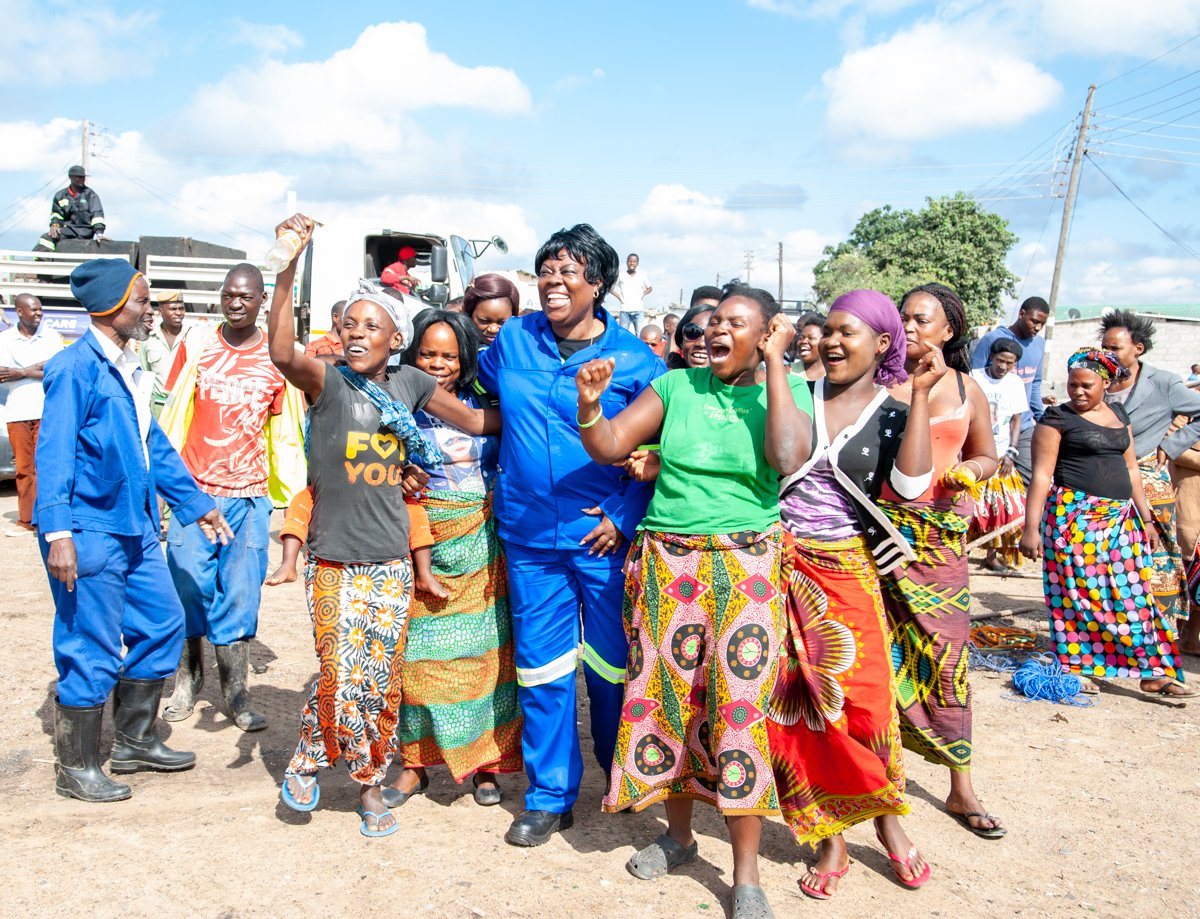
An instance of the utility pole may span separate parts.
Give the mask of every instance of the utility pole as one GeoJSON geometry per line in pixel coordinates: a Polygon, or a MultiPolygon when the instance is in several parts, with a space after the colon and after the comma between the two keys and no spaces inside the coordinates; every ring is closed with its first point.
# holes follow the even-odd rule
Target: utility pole
{"type": "Polygon", "coordinates": [[[777,300],[782,306],[783,296],[783,289],[784,285],[783,278],[783,245],[781,241],[778,244],[778,296],[777,300]]]}
{"type": "Polygon", "coordinates": [[[1089,89],[1084,109],[1081,118],[1079,132],[1074,146],[1071,171],[1065,199],[1062,221],[1056,255],[1049,299],[1049,312],[1045,336],[1048,342],[1053,336],[1053,315],[1056,304],[1071,223],[1071,217],[1078,190],[1078,181],[1085,152],[1089,121],[1096,87],[1093,83],[1089,89]]]}
{"type": "Polygon", "coordinates": [[[81,125],[81,158],[80,165],[84,168],[85,174],[88,170],[89,148],[89,121],[85,119],[81,125]]]}
{"type": "Polygon", "coordinates": [[[750,287],[751,277],[751,272],[754,254],[752,250],[745,250],[745,284],[750,287]]]}

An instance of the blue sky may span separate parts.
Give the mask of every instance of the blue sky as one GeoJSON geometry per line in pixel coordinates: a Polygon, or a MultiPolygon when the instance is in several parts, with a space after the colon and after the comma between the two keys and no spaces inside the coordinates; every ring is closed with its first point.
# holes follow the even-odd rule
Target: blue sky
{"type": "Polygon", "coordinates": [[[776,289],[776,243],[784,243],[785,297],[806,297],[822,246],[839,241],[864,211],[878,205],[919,206],[924,197],[968,190],[1009,219],[1020,240],[1010,259],[1024,295],[1048,292],[1073,125],[1091,81],[1099,84],[1093,159],[1177,244],[1137,211],[1090,162],[1086,163],[1060,303],[1199,302],[1200,232],[1192,207],[1200,177],[1200,39],[1200,0],[989,0],[718,0],[703,4],[618,2],[560,8],[493,3],[411,4],[93,2],[0,0],[0,92],[0,248],[28,248],[44,228],[50,195],[78,154],[78,122],[85,117],[98,125],[90,171],[115,235],[180,234],[263,251],[290,189],[315,216],[394,214],[393,225],[459,228],[469,236],[504,235],[513,247],[509,257],[487,256],[482,268],[529,268],[539,240],[561,225],[590,221],[623,253],[638,250],[660,305],[698,284],[745,274],[744,252],[754,251],[751,280],[776,289]]]}

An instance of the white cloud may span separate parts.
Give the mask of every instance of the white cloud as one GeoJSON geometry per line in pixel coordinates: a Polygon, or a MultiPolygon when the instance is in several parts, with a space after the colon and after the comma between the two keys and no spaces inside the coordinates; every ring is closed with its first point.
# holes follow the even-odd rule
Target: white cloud
{"type": "Polygon", "coordinates": [[[781,230],[752,221],[745,212],[729,210],[723,198],[701,193],[680,185],[654,186],[637,210],[609,223],[604,230],[619,252],[637,251],[655,289],[647,305],[658,310],[682,296],[685,302],[695,287],[738,277],[746,281],[745,252],[753,252],[749,281],[776,294],[778,285],[778,243],[783,242],[784,262],[784,295],[789,299],[807,298],[811,293],[813,265],[822,257],[823,247],[837,240],[809,228],[781,230]]]}
{"type": "Polygon", "coordinates": [[[232,137],[241,154],[268,153],[318,156],[339,154],[400,155],[426,145],[412,113],[436,107],[476,108],[504,114],[519,114],[531,110],[530,93],[512,70],[489,66],[465,67],[429,47],[425,28],[417,23],[396,22],[369,26],[352,45],[321,61],[290,63],[269,59],[252,68],[235,71],[218,82],[199,88],[178,118],[178,129],[203,150],[227,152],[232,137]]]}
{"type": "Polygon", "coordinates": [[[707,230],[716,230],[737,232],[747,230],[750,225],[745,217],[725,210],[723,198],[706,195],[677,184],[661,184],[653,187],[645,200],[636,212],[620,218],[612,223],[614,229],[627,232],[663,231],[690,233],[707,230]]]}
{"type": "Polygon", "coordinates": [[[278,56],[288,49],[301,47],[304,43],[302,36],[284,24],[268,24],[252,23],[235,16],[226,32],[226,40],[231,44],[247,45],[255,48],[265,55],[278,56]]]}
{"type": "Polygon", "coordinates": [[[1200,31],[1200,5],[1194,0],[1154,0],[1140,3],[1127,0],[1008,0],[1018,14],[1032,13],[1044,43],[1058,53],[1108,53],[1129,56],[1157,56],[1184,39],[1200,31]]]}
{"type": "Polygon", "coordinates": [[[158,18],[152,13],[134,9],[117,12],[106,6],[69,0],[54,2],[26,0],[0,0],[0,83],[34,85],[49,81],[55,83],[100,83],[114,75],[114,61],[128,61],[131,44],[143,50],[149,45],[148,34],[158,18]]]}
{"type": "Polygon", "coordinates": [[[838,66],[821,77],[829,96],[827,120],[837,134],[887,141],[910,142],[953,134],[959,131],[1015,125],[1051,106],[1062,92],[1059,82],[1036,66],[970,30],[957,30],[940,22],[922,22],[878,44],[846,54],[838,66]]]}
{"type": "Polygon", "coordinates": [[[0,171],[34,171],[39,173],[75,163],[80,154],[80,121],[64,118],[56,118],[44,125],[29,121],[0,123],[0,171]]]}

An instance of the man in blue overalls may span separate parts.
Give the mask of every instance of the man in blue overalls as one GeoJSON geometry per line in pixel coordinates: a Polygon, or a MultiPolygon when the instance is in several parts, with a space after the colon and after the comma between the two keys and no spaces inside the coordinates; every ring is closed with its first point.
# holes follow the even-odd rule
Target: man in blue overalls
{"type": "Polygon", "coordinates": [[[612,417],[636,398],[666,368],[644,343],[618,325],[601,305],[618,272],[617,254],[590,226],[582,225],[555,233],[536,256],[542,312],[507,321],[492,345],[480,355],[479,381],[499,397],[504,426],[494,508],[507,558],[519,699],[524,717],[522,744],[529,784],[525,812],[515,820],[504,838],[512,845],[537,846],[571,825],[583,769],[576,719],[576,666],[581,637],[585,681],[591,705],[591,732],[596,757],[606,774],[611,766],[621,709],[628,644],[622,623],[624,545],[643,519],[652,488],[625,478],[620,469],[591,462],[580,442],[575,373],[588,359],[613,357],[616,361],[613,383],[602,399],[604,413],[612,417]]]}
{"type": "Polygon", "coordinates": [[[182,525],[197,523],[212,540],[229,538],[229,529],[210,498],[199,489],[150,413],[153,376],[143,371],[128,342],[146,340],[153,316],[146,279],[123,259],[87,261],[70,274],[72,293],[91,316],[91,327],[77,342],[49,361],[44,369],[45,410],[35,458],[40,482],[34,519],[56,609],[52,640],[58,674],[55,721],[56,792],[93,803],[128,799],[130,787],[110,780],[99,767],[100,726],[106,700],[112,694],[115,735],[110,764],[113,773],[185,770],[195,765],[195,755],[166,748],[153,729],[165,677],[175,669],[182,648],[183,612],[171,582],[160,545],[157,497],[161,493],[182,525]]]}

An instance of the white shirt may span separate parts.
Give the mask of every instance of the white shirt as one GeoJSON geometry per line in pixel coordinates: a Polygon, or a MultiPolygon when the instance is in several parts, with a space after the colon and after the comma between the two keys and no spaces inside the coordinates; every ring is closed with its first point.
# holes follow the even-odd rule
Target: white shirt
{"type": "Polygon", "coordinates": [[[154,382],[154,375],[142,369],[138,356],[128,345],[122,350],[109,338],[91,328],[87,332],[97,340],[106,358],[115,365],[134,399],[144,458],[148,468],[149,463],[147,442],[151,418],[150,405],[154,382]]]}
{"type": "MultiPolygon", "coordinates": [[[[17,325],[0,332],[0,366],[23,369],[43,363],[63,349],[64,343],[60,333],[43,322],[32,337],[26,337],[17,325]]],[[[44,394],[42,379],[23,379],[3,385],[9,390],[4,408],[4,420],[11,422],[40,420],[43,412],[44,394]]]]}
{"type": "Polygon", "coordinates": [[[621,273],[616,286],[620,299],[620,312],[636,312],[644,310],[643,303],[646,291],[653,286],[644,273],[639,270],[631,274],[626,270],[621,273]]]}
{"type": "Polygon", "coordinates": [[[999,379],[992,378],[986,369],[976,369],[971,372],[971,377],[981,386],[990,408],[992,429],[998,455],[1002,457],[1011,445],[1010,436],[1010,422],[1013,415],[1022,414],[1028,410],[1028,400],[1024,385],[1014,370],[999,379]]]}

